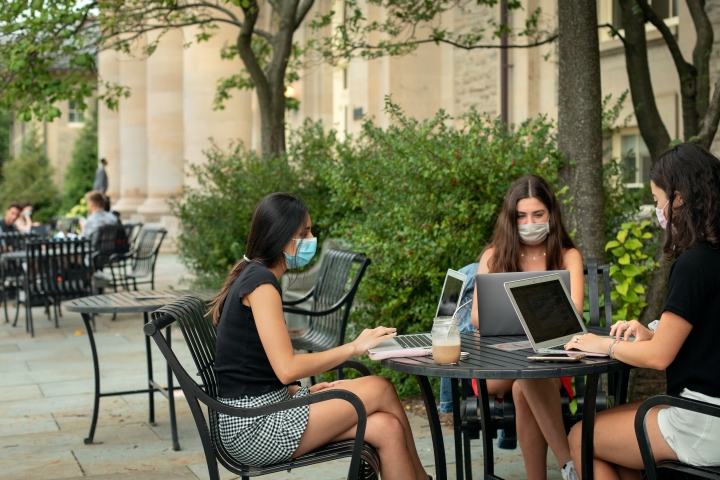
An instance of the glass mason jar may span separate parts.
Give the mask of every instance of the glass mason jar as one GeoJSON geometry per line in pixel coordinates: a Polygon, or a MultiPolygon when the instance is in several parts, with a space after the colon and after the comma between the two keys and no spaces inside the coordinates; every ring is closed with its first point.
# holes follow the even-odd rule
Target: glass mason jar
{"type": "Polygon", "coordinates": [[[453,317],[435,317],[431,334],[432,338],[432,350],[435,363],[440,364],[453,364],[459,361],[461,354],[461,350],[460,333],[458,327],[457,320],[453,317]]]}

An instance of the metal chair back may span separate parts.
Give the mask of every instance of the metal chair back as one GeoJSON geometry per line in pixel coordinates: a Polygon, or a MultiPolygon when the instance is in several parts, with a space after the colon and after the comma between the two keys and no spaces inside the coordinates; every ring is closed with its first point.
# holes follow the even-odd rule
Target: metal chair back
{"type": "Polygon", "coordinates": [[[143,223],[135,221],[122,222],[125,229],[125,237],[127,238],[128,246],[128,251],[134,247],[134,244],[143,226],[143,223]]]}
{"type": "Polygon", "coordinates": [[[185,296],[163,307],[152,314],[152,321],[145,325],[144,332],[153,338],[179,382],[187,400],[199,431],[211,480],[219,480],[218,461],[227,469],[243,478],[267,474],[346,457],[352,452],[349,478],[376,478],[375,473],[379,468],[375,451],[363,442],[366,418],[362,403],[358,406],[355,401],[356,396],[345,391],[330,391],[277,404],[254,409],[234,408],[217,401],[218,385],[214,371],[216,338],[216,329],[205,315],[207,308],[200,298],[185,296]],[[336,443],[290,461],[264,467],[251,467],[240,463],[226,450],[221,441],[219,429],[219,413],[237,416],[248,416],[265,415],[278,411],[325,400],[331,398],[344,398],[358,409],[359,425],[355,440],[336,443]],[[162,333],[162,329],[171,327],[174,323],[179,325],[197,369],[197,374],[203,381],[202,387],[190,376],[180,363],[162,333]],[[200,403],[207,405],[208,422],[201,408],[200,403]]]}
{"type": "Polygon", "coordinates": [[[605,322],[606,327],[612,325],[612,308],[610,298],[610,285],[609,264],[598,265],[596,258],[588,258],[584,267],[584,274],[587,278],[589,307],[589,326],[601,326],[600,305],[601,295],[600,297],[599,277],[602,278],[603,288],[603,293],[602,297],[605,322]]]}
{"type": "Polygon", "coordinates": [[[110,257],[115,254],[129,252],[126,230],[121,224],[101,227],[96,238],[96,242],[93,246],[93,267],[96,269],[101,269],[109,264],[110,257]]]}
{"type": "Polygon", "coordinates": [[[37,237],[37,235],[32,233],[10,232],[0,232],[0,252],[7,252],[24,250],[26,242],[29,240],[37,237]]]}
{"type": "Polygon", "coordinates": [[[165,229],[157,227],[144,227],[140,233],[137,243],[135,246],[130,276],[137,278],[143,278],[149,276],[154,276],[154,270],[158,253],[164,238],[167,233],[165,229]]]}
{"type": "Polygon", "coordinates": [[[370,261],[364,254],[337,249],[330,249],[324,254],[317,281],[315,285],[305,298],[294,302],[285,302],[284,312],[303,314],[310,316],[310,322],[308,330],[299,337],[293,339],[294,348],[312,351],[323,351],[344,344],[345,333],[350,312],[355,295],[370,261]],[[312,311],[307,311],[291,307],[312,297],[312,311]]]}
{"type": "Polygon", "coordinates": [[[27,327],[34,337],[34,328],[32,318],[32,307],[38,305],[54,305],[56,328],[58,324],[58,315],[59,303],[63,300],[90,295],[92,291],[91,285],[92,271],[90,264],[90,241],[86,239],[65,240],[35,240],[27,242],[26,247],[24,282],[24,298],[21,303],[25,304],[27,327]]]}

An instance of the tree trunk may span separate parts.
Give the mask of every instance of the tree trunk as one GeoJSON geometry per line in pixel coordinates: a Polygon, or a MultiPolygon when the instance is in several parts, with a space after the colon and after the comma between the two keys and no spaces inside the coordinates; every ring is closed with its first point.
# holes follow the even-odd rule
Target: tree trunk
{"type": "Polygon", "coordinates": [[[620,0],[625,36],[625,49],[626,67],[635,114],[641,134],[653,159],[668,147],[671,140],[657,108],[649,70],[644,16],[633,13],[634,0],[620,0]]]}
{"type": "Polygon", "coordinates": [[[602,148],[602,107],[600,77],[599,42],[597,31],[597,9],[595,1],[560,0],[558,5],[559,39],[558,146],[563,155],[564,165],[560,173],[562,182],[569,186],[574,197],[573,210],[567,216],[571,229],[576,228],[575,238],[585,258],[594,257],[600,261],[604,260],[604,215],[602,148]]]}

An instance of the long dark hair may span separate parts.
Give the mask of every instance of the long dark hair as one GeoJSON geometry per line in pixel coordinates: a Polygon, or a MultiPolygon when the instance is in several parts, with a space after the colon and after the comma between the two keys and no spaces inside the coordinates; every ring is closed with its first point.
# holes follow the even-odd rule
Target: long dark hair
{"type": "MultiPolygon", "coordinates": [[[[299,197],[291,193],[273,193],[262,198],[255,208],[247,241],[245,256],[251,261],[258,262],[270,269],[284,258],[283,250],[286,246],[295,236],[300,228],[307,225],[307,221],[309,214],[308,208],[299,197]]],[[[210,304],[211,308],[210,313],[213,323],[217,325],[220,319],[225,301],[233,284],[248,265],[248,261],[242,258],[232,268],[220,292],[210,304]]]]}
{"type": "Polygon", "coordinates": [[[531,198],[535,198],[542,202],[548,209],[549,215],[549,233],[547,238],[546,263],[548,270],[557,270],[564,269],[563,249],[575,248],[575,244],[570,237],[564,225],[560,208],[555,195],[547,181],[536,175],[527,175],[514,182],[507,192],[503,206],[496,223],[492,241],[488,248],[494,248],[494,252],[488,266],[491,273],[512,272],[521,271],[520,264],[520,239],[517,222],[517,205],[520,200],[531,198]]]}
{"type": "Polygon", "coordinates": [[[699,242],[706,241],[716,248],[720,246],[720,161],[702,146],[692,143],[681,143],[659,156],[650,169],[650,178],[658,187],[664,191],[669,201],[668,217],[663,250],[668,259],[676,258],[685,251],[696,246],[699,242]],[[673,208],[676,192],[680,193],[683,204],[673,208]]]}

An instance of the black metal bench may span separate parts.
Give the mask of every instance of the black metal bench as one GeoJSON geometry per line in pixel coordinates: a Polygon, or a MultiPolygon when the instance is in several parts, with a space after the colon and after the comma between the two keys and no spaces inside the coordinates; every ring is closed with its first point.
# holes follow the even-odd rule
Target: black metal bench
{"type": "MultiPolygon", "coordinates": [[[[291,338],[293,348],[310,352],[324,351],[344,344],[346,327],[354,298],[365,271],[371,262],[364,254],[337,249],[331,249],[324,253],[316,285],[303,297],[293,301],[283,301],[283,312],[304,315],[311,318],[309,328],[301,334],[291,338]],[[312,310],[301,309],[295,306],[312,299],[312,310]]],[[[342,372],[338,371],[338,378],[342,379],[342,372]]]]}
{"type": "Polygon", "coordinates": [[[658,395],[647,400],[641,404],[636,414],[634,426],[645,470],[645,479],[652,480],[675,478],[695,478],[720,479],[720,466],[710,467],[693,466],[677,461],[663,461],[656,465],[645,425],[648,412],[656,406],[668,406],[680,408],[720,418],[720,406],[692,399],[669,395],[658,395]]]}
{"type": "MultiPolygon", "coordinates": [[[[366,411],[359,397],[345,390],[325,390],[305,397],[293,399],[264,407],[248,409],[232,407],[217,401],[218,386],[213,367],[215,358],[216,330],[206,315],[207,309],[201,298],[185,296],[152,313],[152,321],[144,325],[144,332],[154,340],[177,378],[192,412],[202,443],[211,480],[219,480],[218,461],[228,470],[244,479],[344,458],[351,458],[348,479],[376,479],[379,471],[379,458],[374,448],[363,442],[367,419],[366,411]],[[219,431],[219,413],[240,417],[264,415],[300,406],[331,400],[340,399],[349,402],[356,410],[359,419],[355,439],[332,443],[292,460],[263,467],[247,466],[234,459],[222,444],[219,431]],[[174,324],[179,325],[204,385],[199,385],[187,372],[180,363],[162,333],[162,329],[174,324]],[[204,415],[200,404],[207,406],[209,425],[204,415]]],[[[336,368],[353,368],[368,376],[369,370],[358,362],[348,361],[336,368]]]]}

